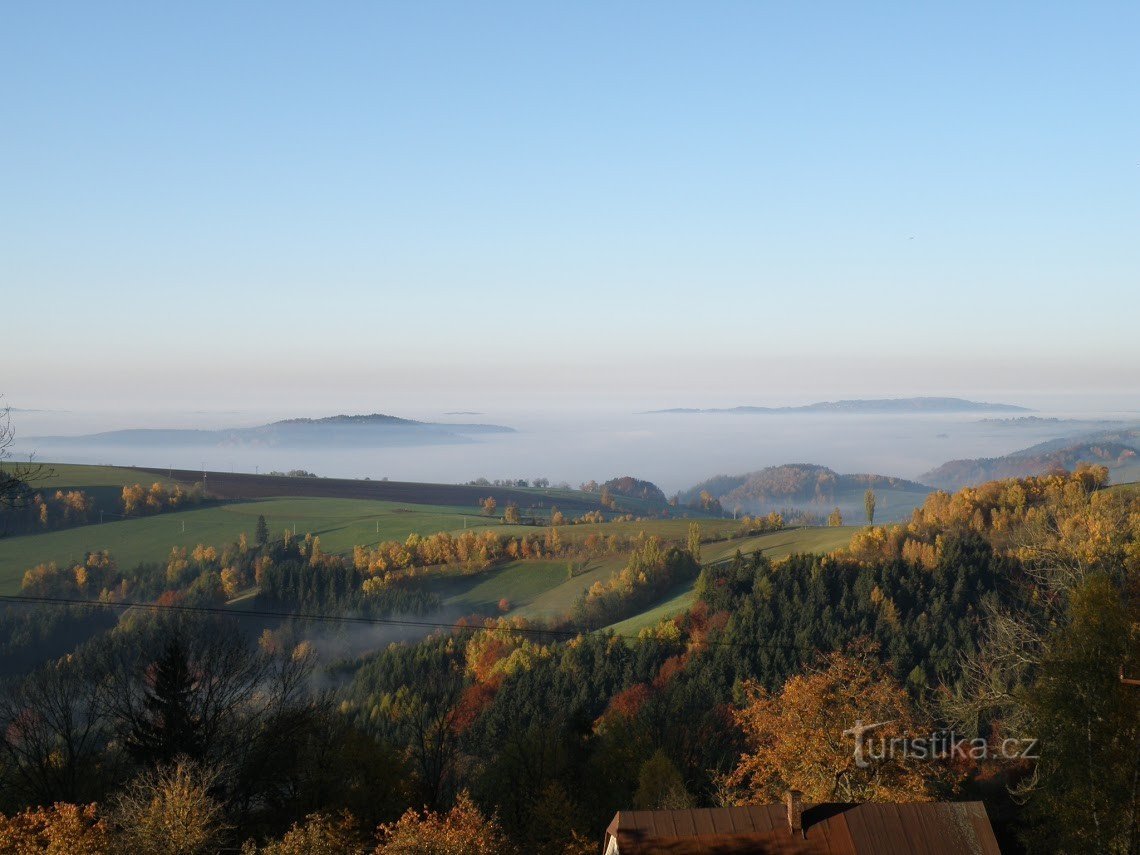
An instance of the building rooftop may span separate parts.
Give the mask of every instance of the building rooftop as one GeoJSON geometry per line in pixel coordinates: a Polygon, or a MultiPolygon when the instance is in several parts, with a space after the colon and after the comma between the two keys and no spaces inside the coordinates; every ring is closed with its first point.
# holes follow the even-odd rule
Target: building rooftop
{"type": "Polygon", "coordinates": [[[885,804],[873,803],[852,804],[832,803],[808,805],[793,801],[790,794],[788,804],[686,810],[618,811],[606,832],[605,855],[644,855],[655,852],[670,855],[725,855],[743,852],[778,855],[913,855],[1001,855],[985,809],[981,802],[885,804]],[[798,814],[800,827],[794,827],[798,814]]]}

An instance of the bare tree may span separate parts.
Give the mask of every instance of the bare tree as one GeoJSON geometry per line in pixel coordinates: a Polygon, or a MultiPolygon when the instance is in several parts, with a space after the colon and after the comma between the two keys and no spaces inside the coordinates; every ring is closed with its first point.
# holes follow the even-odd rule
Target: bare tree
{"type": "Polygon", "coordinates": [[[83,802],[100,795],[91,788],[108,775],[106,759],[101,757],[108,736],[100,714],[103,700],[101,682],[82,670],[77,661],[70,658],[46,664],[0,694],[0,753],[4,757],[12,785],[20,791],[22,798],[33,803],[48,804],[56,801],[83,802]]]}
{"type": "Polygon", "coordinates": [[[0,408],[0,511],[20,509],[26,507],[31,497],[31,484],[50,476],[50,469],[31,460],[27,463],[20,463],[13,461],[11,448],[15,440],[16,433],[11,420],[11,408],[6,405],[0,408]]]}

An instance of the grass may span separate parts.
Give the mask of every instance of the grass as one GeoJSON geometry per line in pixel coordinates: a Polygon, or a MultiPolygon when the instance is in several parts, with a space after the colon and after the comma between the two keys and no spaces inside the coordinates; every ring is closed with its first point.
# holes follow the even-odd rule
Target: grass
{"type": "Polygon", "coordinates": [[[156,481],[172,486],[175,482],[167,478],[133,469],[109,466],[44,463],[44,477],[36,480],[33,485],[37,491],[99,487],[122,487],[138,483],[148,486],[156,481]]]}
{"type": "MultiPolygon", "coordinates": [[[[724,543],[702,545],[702,562],[706,564],[733,556],[738,549],[744,554],[760,551],[773,561],[795,553],[828,552],[848,544],[857,527],[844,525],[843,527],[801,528],[767,534],[724,543]]],[[[635,636],[642,628],[654,625],[687,610],[695,600],[695,581],[677,587],[660,603],[647,611],[607,627],[618,634],[635,636]]]]}
{"type": "Polygon", "coordinates": [[[356,544],[372,544],[385,539],[404,539],[409,533],[430,534],[442,530],[461,531],[464,526],[479,527],[496,523],[475,514],[470,509],[350,499],[280,498],[200,508],[0,540],[0,593],[16,593],[25,570],[39,563],[53,561],[60,565],[81,560],[86,552],[109,549],[120,567],[132,567],[141,562],[164,561],[172,546],[192,547],[200,543],[219,546],[237,539],[243,531],[252,539],[258,515],[264,515],[275,538],[286,528],[295,526],[299,536],[309,531],[320,538],[324,552],[347,552],[356,544]]]}

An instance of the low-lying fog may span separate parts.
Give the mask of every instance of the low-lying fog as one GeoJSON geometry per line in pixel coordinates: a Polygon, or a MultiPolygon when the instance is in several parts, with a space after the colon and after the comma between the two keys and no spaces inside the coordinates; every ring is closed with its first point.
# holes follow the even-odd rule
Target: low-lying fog
{"type": "MultiPolygon", "coordinates": [[[[1088,421],[1107,419],[1140,421],[1137,411],[1065,409],[1019,414],[993,414],[992,418],[1031,416],[1063,419],[1058,422],[986,422],[987,414],[922,415],[734,414],[529,413],[489,411],[477,414],[445,415],[441,412],[399,412],[395,415],[440,422],[497,423],[515,428],[518,433],[477,436],[467,444],[372,449],[227,447],[206,449],[148,448],[110,450],[80,445],[37,455],[39,459],[66,462],[245,471],[305,469],[323,476],[422,481],[461,482],[476,478],[546,478],[573,483],[628,474],[652,480],[669,494],[720,473],[740,473],[787,462],[821,463],[843,473],[868,472],[912,478],[952,458],[1000,456],[1042,441],[1098,428],[1088,421]]],[[[255,425],[298,414],[235,412],[100,413],[12,411],[12,422],[17,432],[16,457],[37,450],[27,438],[39,435],[75,435],[130,427],[217,428],[255,425]]],[[[302,413],[317,417],[333,413],[302,413]]]]}

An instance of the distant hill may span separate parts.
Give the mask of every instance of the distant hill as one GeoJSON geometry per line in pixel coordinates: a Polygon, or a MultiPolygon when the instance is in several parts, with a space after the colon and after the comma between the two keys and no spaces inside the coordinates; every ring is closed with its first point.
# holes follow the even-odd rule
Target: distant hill
{"type": "Polygon", "coordinates": [[[471,435],[512,432],[512,428],[497,425],[420,422],[384,414],[375,413],[364,415],[340,415],[318,419],[304,418],[289,419],[253,427],[210,430],[188,429],[129,429],[77,436],[56,436],[30,437],[26,442],[34,442],[38,449],[48,451],[74,445],[135,448],[159,446],[185,448],[248,447],[304,447],[318,445],[358,447],[410,446],[434,444],[452,444],[472,442],[471,435]]]}
{"type": "Polygon", "coordinates": [[[789,509],[806,510],[822,515],[838,505],[848,519],[859,519],[862,514],[864,492],[869,487],[876,491],[879,507],[877,519],[898,518],[907,514],[930,492],[930,488],[922,484],[895,477],[873,474],[840,474],[829,468],[813,464],[784,464],[740,475],[718,475],[680,494],[680,502],[685,505],[697,500],[702,490],[718,498],[725,509],[731,510],[737,507],[752,513],[789,509]]]}
{"type": "Polygon", "coordinates": [[[1045,474],[1055,470],[1071,470],[1081,463],[1102,464],[1108,467],[1114,481],[1134,480],[1140,473],[1140,430],[1132,429],[1095,434],[1081,439],[1070,438],[1049,441],[1002,457],[951,460],[920,476],[924,482],[941,489],[953,490],[994,480],[1045,474]]]}
{"type": "Polygon", "coordinates": [[[661,489],[651,482],[643,480],[630,476],[624,476],[608,480],[601,486],[613,494],[626,497],[642,499],[663,505],[667,504],[667,498],[661,489]]]}
{"type": "Polygon", "coordinates": [[[917,397],[892,399],[860,399],[813,403],[808,405],[775,407],[745,406],[706,409],[688,408],[676,408],[648,411],[649,414],[678,413],[682,414],[721,413],[749,415],[754,414],[819,413],[878,414],[1005,412],[1030,412],[1027,408],[1009,404],[978,402],[958,398],[917,397]]]}

